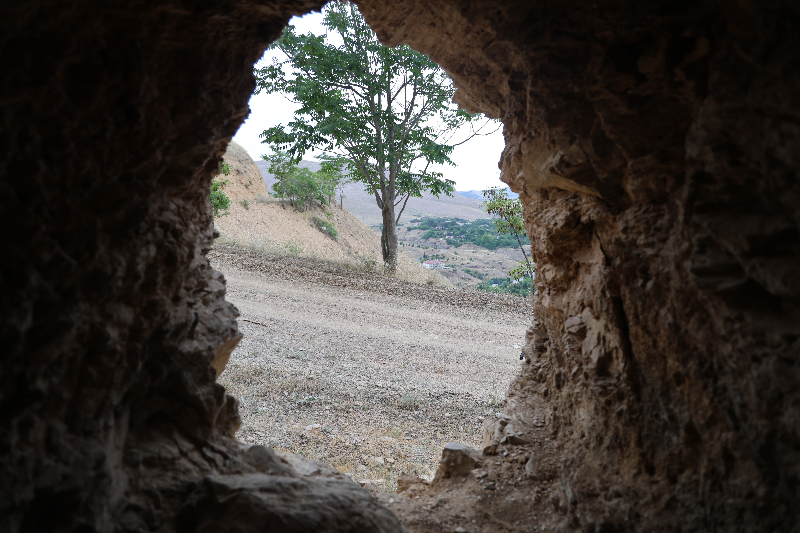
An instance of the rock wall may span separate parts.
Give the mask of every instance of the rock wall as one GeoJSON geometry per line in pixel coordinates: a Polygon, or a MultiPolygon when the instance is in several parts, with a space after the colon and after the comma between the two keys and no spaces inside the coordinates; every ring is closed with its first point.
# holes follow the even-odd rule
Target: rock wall
{"type": "Polygon", "coordinates": [[[534,321],[528,333],[527,365],[510,390],[509,405],[519,410],[534,397],[546,402],[553,415],[552,435],[566,455],[558,475],[555,524],[566,529],[665,531],[789,531],[800,519],[798,500],[800,364],[800,204],[798,112],[800,104],[799,6],[788,2],[743,2],[724,6],[709,2],[438,2],[407,0],[388,12],[376,2],[360,2],[370,23],[387,44],[409,43],[445,66],[460,88],[455,99],[466,107],[504,120],[506,145],[501,164],[502,178],[521,194],[538,270],[534,321]]]}
{"type": "Polygon", "coordinates": [[[0,121],[0,207],[4,250],[0,257],[0,456],[0,531],[188,531],[226,528],[235,521],[237,531],[401,531],[397,519],[356,484],[336,477],[332,472],[288,458],[275,458],[266,450],[245,453],[230,436],[238,426],[236,403],[216,382],[211,363],[215,350],[237,335],[235,308],[224,300],[224,278],[210,268],[206,258],[214,233],[208,199],[210,180],[231,137],[248,113],[247,102],[255,87],[251,67],[293,14],[319,7],[319,2],[301,0],[262,4],[243,2],[141,2],[126,7],[85,0],[58,7],[51,2],[26,2],[0,7],[0,121]]]}
{"type": "MultiPolygon", "coordinates": [[[[388,43],[408,42],[446,66],[459,87],[458,102],[504,120],[507,145],[501,164],[505,180],[521,193],[540,277],[525,369],[509,393],[512,407],[534,397],[547,403],[565,459],[556,478],[555,526],[588,530],[788,530],[798,521],[800,231],[798,6],[791,2],[576,2],[361,1],[367,19],[388,43]]],[[[226,144],[245,117],[254,82],[250,67],[291,16],[320,6],[318,1],[141,3],[121,8],[92,0],[80,0],[61,8],[35,1],[0,7],[0,192],[4,253],[0,255],[0,447],[5,461],[0,483],[2,530],[198,530],[235,524],[242,530],[321,531],[400,531],[396,518],[362,491],[324,468],[259,450],[242,451],[229,436],[237,426],[236,403],[216,384],[210,363],[217,348],[236,336],[235,309],[224,301],[224,282],[204,258],[214,236],[206,194],[226,144]]]]}

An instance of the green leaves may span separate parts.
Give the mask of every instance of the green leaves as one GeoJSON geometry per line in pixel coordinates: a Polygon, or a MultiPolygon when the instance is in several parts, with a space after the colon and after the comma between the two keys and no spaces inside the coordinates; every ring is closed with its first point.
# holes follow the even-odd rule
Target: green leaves
{"type": "Polygon", "coordinates": [[[494,187],[483,191],[484,201],[484,208],[488,213],[499,217],[493,220],[499,233],[512,235],[516,238],[524,258],[518,265],[509,272],[509,276],[514,280],[524,277],[534,278],[535,266],[528,258],[522,243],[523,238],[527,240],[524,226],[523,207],[519,199],[509,199],[505,188],[494,187]]]}
{"type": "Polygon", "coordinates": [[[271,128],[261,135],[263,142],[284,150],[297,160],[306,152],[315,149],[362,164],[351,166],[352,178],[393,198],[415,195],[434,184],[433,194],[449,193],[448,184],[437,184],[442,175],[429,171],[430,164],[453,164],[449,158],[453,147],[442,141],[450,131],[475,117],[457,109],[451,104],[454,88],[442,69],[427,57],[404,46],[393,48],[382,46],[354,5],[346,2],[334,2],[326,6],[324,24],[331,33],[337,33],[343,44],[333,45],[326,36],[298,35],[290,25],[272,47],[283,52],[286,60],[255,70],[259,91],[280,92],[301,105],[294,119],[288,125],[271,128]],[[399,185],[396,178],[402,173],[404,177],[399,185]]]}
{"type": "Polygon", "coordinates": [[[213,217],[216,218],[229,214],[228,210],[230,206],[230,200],[223,191],[225,186],[228,182],[228,180],[212,180],[211,191],[209,198],[212,208],[213,217]]]}
{"type": "Polygon", "coordinates": [[[493,187],[483,191],[483,196],[486,199],[483,204],[487,213],[492,214],[498,217],[494,222],[499,233],[526,236],[523,218],[523,208],[521,202],[517,199],[512,199],[507,196],[506,189],[497,187],[493,187]]]}
{"type": "Polygon", "coordinates": [[[276,177],[276,182],[273,186],[273,190],[283,199],[289,199],[290,203],[300,211],[316,201],[323,205],[327,205],[334,192],[336,187],[342,179],[341,164],[336,160],[326,160],[319,172],[314,172],[306,168],[300,168],[288,153],[276,150],[272,154],[261,156],[270,163],[268,170],[276,177]]]}

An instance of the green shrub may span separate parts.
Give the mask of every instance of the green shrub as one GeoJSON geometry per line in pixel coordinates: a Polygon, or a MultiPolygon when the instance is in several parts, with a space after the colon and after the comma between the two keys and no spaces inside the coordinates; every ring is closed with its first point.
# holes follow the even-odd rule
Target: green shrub
{"type": "Polygon", "coordinates": [[[216,218],[229,214],[228,210],[230,206],[230,199],[223,192],[225,185],[229,182],[226,180],[212,180],[211,191],[209,198],[212,207],[213,217],[216,218]]]}
{"type": "Polygon", "coordinates": [[[230,174],[230,169],[231,171],[230,165],[223,159],[220,164],[219,167],[220,173],[226,176],[230,174]]]}
{"type": "Polygon", "coordinates": [[[532,278],[526,277],[515,284],[511,278],[493,278],[488,281],[484,281],[477,285],[476,289],[487,292],[507,294],[525,297],[536,291],[531,279],[532,278]]]}
{"type": "Polygon", "coordinates": [[[301,211],[312,206],[317,202],[321,205],[329,205],[336,187],[341,181],[343,177],[335,162],[324,160],[320,171],[314,172],[306,168],[299,168],[287,153],[277,150],[270,155],[263,155],[264,159],[270,163],[269,171],[275,176],[276,181],[273,188],[277,196],[281,197],[283,206],[283,199],[287,199],[293,207],[301,211]]]}
{"type": "Polygon", "coordinates": [[[249,210],[249,203],[246,199],[242,199],[239,203],[247,210],[249,210]]]}
{"type": "Polygon", "coordinates": [[[416,410],[419,406],[419,397],[416,393],[412,392],[407,392],[401,396],[397,403],[397,407],[400,409],[411,410],[416,410]]]}
{"type": "Polygon", "coordinates": [[[472,270],[468,268],[464,268],[463,271],[471,276],[481,280],[484,280],[486,276],[484,273],[479,272],[472,270]]]}
{"type": "Polygon", "coordinates": [[[322,232],[330,236],[334,241],[338,241],[338,233],[333,224],[329,222],[318,217],[313,217],[313,221],[316,228],[322,232]]]}

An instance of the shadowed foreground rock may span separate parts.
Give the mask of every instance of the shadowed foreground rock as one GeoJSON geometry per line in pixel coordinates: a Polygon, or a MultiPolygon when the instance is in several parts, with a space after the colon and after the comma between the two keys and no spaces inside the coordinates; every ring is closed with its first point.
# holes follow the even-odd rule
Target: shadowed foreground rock
{"type": "MultiPolygon", "coordinates": [[[[551,497],[537,508],[538,524],[565,531],[789,531],[797,524],[800,451],[800,116],[800,9],[795,1],[601,2],[359,1],[368,20],[388,44],[408,43],[443,64],[458,85],[457,102],[504,121],[506,144],[501,163],[503,179],[521,194],[538,273],[534,312],[521,373],[510,389],[506,410],[516,435],[530,433],[532,404],[539,406],[563,459],[557,468],[530,475],[549,480],[551,497]]],[[[224,301],[225,282],[204,258],[215,236],[208,201],[209,183],[229,140],[246,116],[254,63],[290,17],[320,7],[312,1],[148,3],[119,7],[91,0],[76,0],[66,9],[35,1],[0,7],[0,209],[4,216],[0,262],[0,451],[0,528],[5,531],[90,530],[401,531],[395,517],[360,488],[320,468],[318,475],[259,473],[231,436],[238,425],[235,403],[215,381],[214,352],[237,336],[235,308],[224,301]]]]}

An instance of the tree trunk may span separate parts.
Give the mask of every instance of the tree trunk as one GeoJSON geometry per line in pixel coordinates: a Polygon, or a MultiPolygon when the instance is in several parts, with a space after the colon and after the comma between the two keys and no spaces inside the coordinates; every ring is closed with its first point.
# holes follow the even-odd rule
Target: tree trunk
{"type": "Polygon", "coordinates": [[[398,249],[398,240],[394,206],[392,201],[384,202],[384,207],[382,211],[383,225],[381,237],[381,245],[384,264],[387,273],[392,275],[396,272],[398,249]]]}

